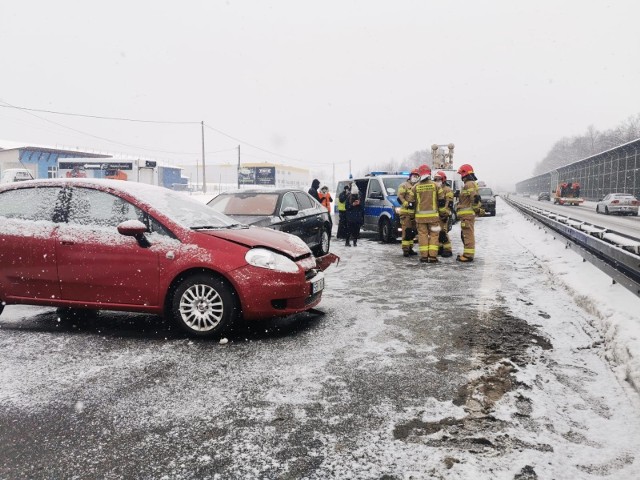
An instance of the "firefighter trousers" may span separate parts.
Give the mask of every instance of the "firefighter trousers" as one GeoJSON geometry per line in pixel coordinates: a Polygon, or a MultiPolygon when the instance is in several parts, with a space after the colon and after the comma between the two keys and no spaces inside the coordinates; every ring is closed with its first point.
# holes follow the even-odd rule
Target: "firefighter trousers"
{"type": "Polygon", "coordinates": [[[401,244],[403,252],[412,250],[414,243],[413,237],[411,240],[406,239],[407,230],[412,229],[416,230],[415,215],[404,214],[400,216],[400,221],[402,232],[401,240],[401,244]]]}
{"type": "Polygon", "coordinates": [[[439,245],[442,249],[442,252],[449,253],[447,252],[452,252],[452,247],[450,239],[448,233],[448,217],[445,219],[440,218],[439,223],[441,228],[441,232],[439,234],[439,245]]]}
{"type": "Polygon", "coordinates": [[[469,258],[473,258],[475,254],[475,238],[474,231],[475,215],[465,215],[460,217],[461,232],[461,236],[463,244],[463,256],[469,258]]]}
{"type": "Polygon", "coordinates": [[[418,223],[417,225],[420,257],[425,258],[429,257],[437,259],[439,244],[439,234],[441,230],[438,220],[427,223],[418,223]]]}

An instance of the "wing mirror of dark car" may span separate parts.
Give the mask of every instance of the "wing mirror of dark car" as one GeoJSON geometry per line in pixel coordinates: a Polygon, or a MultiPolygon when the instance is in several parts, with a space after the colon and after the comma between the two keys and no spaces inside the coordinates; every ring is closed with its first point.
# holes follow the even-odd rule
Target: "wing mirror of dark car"
{"type": "Polygon", "coordinates": [[[282,210],[282,216],[293,216],[297,215],[299,211],[296,208],[292,207],[287,207],[282,210]]]}
{"type": "Polygon", "coordinates": [[[147,227],[141,222],[137,220],[129,220],[119,224],[117,227],[118,231],[121,235],[134,237],[138,242],[141,247],[146,248],[150,247],[151,245],[145,235],[147,231],[147,227]]]}

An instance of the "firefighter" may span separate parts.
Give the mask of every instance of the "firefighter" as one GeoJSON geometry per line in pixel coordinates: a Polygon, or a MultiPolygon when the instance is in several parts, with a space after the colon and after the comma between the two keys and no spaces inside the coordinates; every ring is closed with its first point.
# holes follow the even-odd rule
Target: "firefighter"
{"type": "Polygon", "coordinates": [[[438,252],[442,257],[447,258],[452,256],[452,248],[450,239],[448,234],[449,220],[453,206],[454,192],[447,183],[447,179],[446,174],[442,171],[438,171],[434,176],[434,180],[437,185],[442,188],[444,194],[445,200],[444,214],[440,215],[440,224],[441,230],[439,234],[439,248],[438,252]]]}
{"type": "Polygon", "coordinates": [[[459,199],[457,209],[457,214],[460,221],[463,246],[463,254],[457,256],[457,260],[464,263],[473,261],[475,253],[475,245],[474,230],[475,216],[480,213],[481,203],[481,199],[476,182],[477,179],[474,173],[472,165],[464,164],[458,170],[464,183],[459,195],[459,199]]]}
{"type": "Polygon", "coordinates": [[[439,222],[440,214],[444,214],[445,200],[443,191],[431,179],[431,168],[427,165],[422,164],[418,169],[420,180],[412,189],[415,200],[415,220],[417,225],[420,257],[420,262],[433,263],[438,263],[437,257],[439,245],[439,232],[441,231],[439,222]]]}
{"type": "Polygon", "coordinates": [[[398,199],[400,204],[399,217],[402,230],[401,243],[403,255],[405,257],[418,254],[413,249],[414,240],[417,233],[415,219],[415,211],[414,198],[412,190],[413,186],[418,182],[419,178],[417,169],[411,170],[411,172],[408,180],[401,184],[398,189],[398,199]]]}

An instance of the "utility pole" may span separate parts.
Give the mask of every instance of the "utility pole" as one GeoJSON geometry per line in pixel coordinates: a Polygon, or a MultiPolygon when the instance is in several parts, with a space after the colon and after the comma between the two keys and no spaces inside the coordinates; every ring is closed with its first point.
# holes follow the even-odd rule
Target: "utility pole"
{"type": "Polygon", "coordinates": [[[238,145],[238,160],[237,173],[237,177],[238,189],[240,189],[240,176],[241,162],[240,153],[241,155],[240,147],[242,146],[238,145]]]}
{"type": "Polygon", "coordinates": [[[205,149],[204,128],[204,123],[205,122],[201,121],[202,137],[202,165],[203,189],[203,193],[206,193],[206,178],[205,157],[205,149]]]}

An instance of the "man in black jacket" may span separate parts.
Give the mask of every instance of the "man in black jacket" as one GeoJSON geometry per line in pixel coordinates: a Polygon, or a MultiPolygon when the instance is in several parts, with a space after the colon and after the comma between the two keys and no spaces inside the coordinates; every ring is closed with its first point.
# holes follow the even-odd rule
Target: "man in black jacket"
{"type": "Polygon", "coordinates": [[[320,203],[322,203],[320,197],[318,193],[318,189],[320,185],[320,181],[318,179],[314,179],[312,182],[311,187],[308,191],[309,195],[310,195],[320,203]]]}

